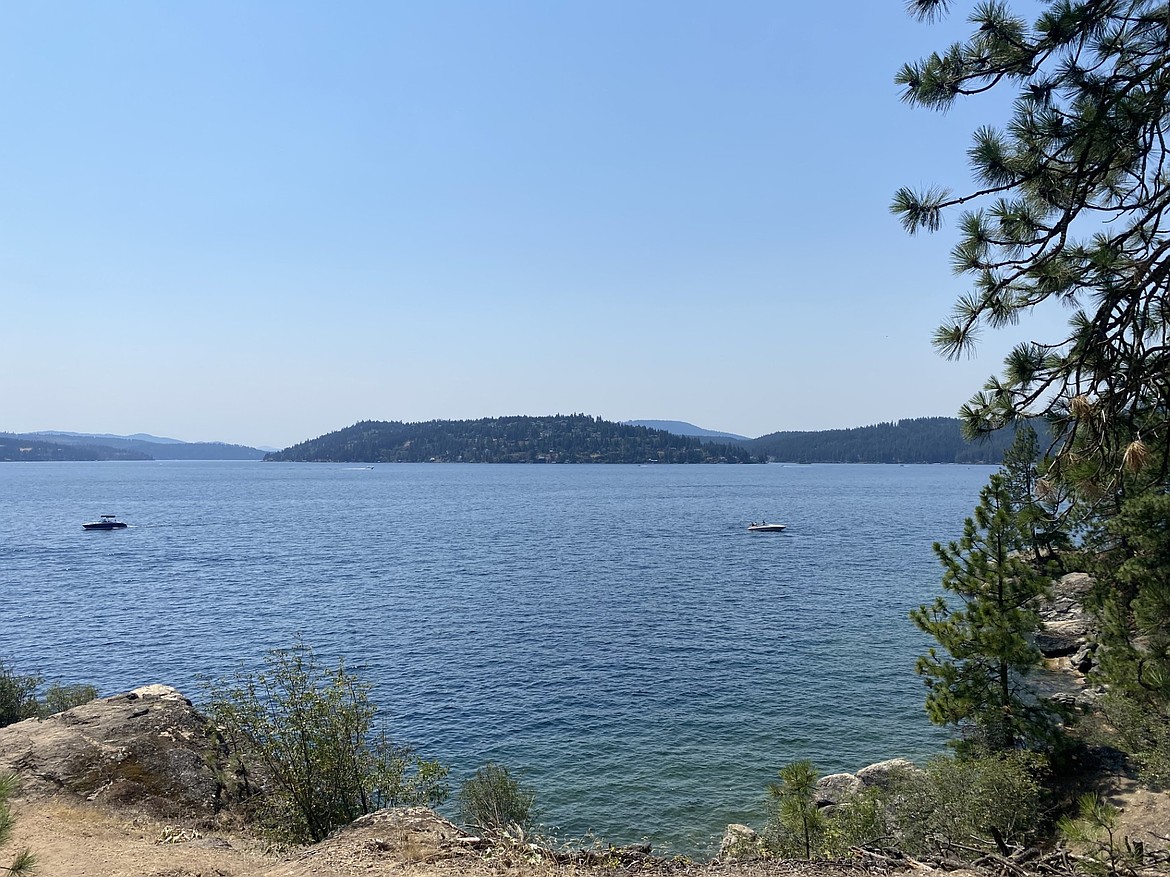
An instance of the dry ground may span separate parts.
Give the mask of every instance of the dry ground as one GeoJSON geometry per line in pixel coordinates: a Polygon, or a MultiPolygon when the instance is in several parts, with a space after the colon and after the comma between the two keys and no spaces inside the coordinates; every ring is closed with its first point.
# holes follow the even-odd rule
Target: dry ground
{"type": "Polygon", "coordinates": [[[710,864],[633,858],[551,862],[520,846],[494,851],[474,850],[458,840],[459,830],[424,809],[374,813],[316,846],[281,851],[267,846],[260,840],[237,834],[195,831],[178,823],[161,821],[104,806],[57,797],[13,802],[17,820],[13,841],[5,848],[1,863],[15,850],[28,846],[38,857],[37,874],[46,877],[359,877],[453,877],[560,877],[564,875],[644,875],[754,877],[765,875],[802,875],[806,877],[844,877],[863,874],[860,868],[847,865],[788,863],[710,864]]]}
{"type": "MultiPolygon", "coordinates": [[[[380,812],[363,818],[322,843],[309,847],[281,850],[252,835],[196,830],[182,823],[159,820],[112,807],[59,796],[14,801],[17,820],[13,839],[0,858],[5,865],[13,851],[27,846],[38,856],[37,874],[46,877],[360,877],[452,877],[560,877],[564,875],[668,875],[672,877],[793,875],[797,877],[856,877],[863,872],[859,865],[781,862],[728,864],[599,855],[574,861],[551,861],[520,845],[494,850],[474,849],[457,828],[424,808],[380,812]]],[[[1145,839],[1151,848],[1165,848],[1170,826],[1170,794],[1122,786],[1110,798],[1126,808],[1125,834],[1145,839]]],[[[930,877],[930,870],[919,869],[919,877],[930,877]]]]}

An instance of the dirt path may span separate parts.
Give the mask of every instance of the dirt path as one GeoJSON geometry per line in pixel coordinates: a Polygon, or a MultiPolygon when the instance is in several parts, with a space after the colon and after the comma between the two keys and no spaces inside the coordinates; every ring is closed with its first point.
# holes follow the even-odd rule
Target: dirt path
{"type": "Polygon", "coordinates": [[[26,846],[37,855],[36,877],[454,877],[575,877],[637,874],[664,877],[762,877],[866,877],[860,869],[846,865],[781,862],[733,864],[638,861],[548,862],[520,845],[486,852],[459,841],[460,831],[425,808],[370,814],[318,845],[282,852],[266,848],[260,841],[236,835],[198,832],[174,823],[134,815],[118,809],[58,798],[13,801],[17,821],[12,842],[4,848],[0,861],[6,864],[13,852],[26,846]]]}
{"type": "Polygon", "coordinates": [[[5,863],[10,852],[27,847],[37,856],[36,874],[45,877],[217,877],[259,877],[277,862],[277,857],[254,844],[235,838],[208,836],[143,817],[126,816],[101,807],[54,799],[36,802],[16,802],[13,808],[17,819],[12,842],[5,848],[5,863]]]}

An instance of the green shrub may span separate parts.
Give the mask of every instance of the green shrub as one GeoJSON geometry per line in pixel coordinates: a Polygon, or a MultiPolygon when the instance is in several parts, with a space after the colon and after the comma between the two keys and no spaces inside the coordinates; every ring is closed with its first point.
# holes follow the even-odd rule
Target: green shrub
{"type": "Polygon", "coordinates": [[[828,822],[817,806],[815,799],[817,776],[811,761],[803,760],[788,764],[779,771],[780,782],[768,784],[770,820],[764,834],[765,845],[770,852],[785,858],[802,858],[807,860],[822,854],[823,841],[828,829],[828,822]]]}
{"type": "Polygon", "coordinates": [[[74,707],[88,703],[96,699],[98,694],[97,690],[93,685],[85,684],[73,684],[61,685],[53,682],[46,690],[40,704],[39,714],[43,717],[63,712],[74,707]]]}
{"type": "Polygon", "coordinates": [[[6,662],[0,659],[0,728],[28,718],[45,717],[91,701],[97,697],[97,690],[93,685],[77,684],[62,685],[54,682],[47,688],[43,699],[38,700],[36,693],[43,680],[40,676],[19,674],[6,662]]]}
{"type": "MultiPolygon", "coordinates": [[[[14,774],[2,774],[0,778],[0,847],[6,845],[10,839],[15,821],[8,804],[9,797],[16,791],[17,779],[14,774]]],[[[10,877],[21,877],[32,872],[35,865],[35,857],[26,849],[17,853],[10,864],[6,866],[0,865],[0,871],[7,871],[10,877]]]]}
{"type": "Polygon", "coordinates": [[[1038,779],[1044,768],[1044,761],[1034,753],[1010,752],[963,759],[942,756],[932,760],[924,771],[904,775],[892,785],[886,796],[892,821],[899,835],[899,846],[908,854],[938,853],[961,859],[969,856],[969,847],[989,851],[998,850],[997,836],[1006,843],[1029,844],[1040,827],[1041,784],[1038,779]]]}
{"type": "Polygon", "coordinates": [[[1112,691],[1101,702],[1102,711],[1115,731],[1108,741],[1127,753],[1138,770],[1141,779],[1150,786],[1161,789],[1170,788],[1170,720],[1122,692],[1112,691]]]}
{"type": "Polygon", "coordinates": [[[36,699],[35,693],[42,680],[39,676],[17,674],[8,663],[0,659],[0,728],[39,715],[40,707],[36,699]]]}
{"type": "Polygon", "coordinates": [[[458,796],[460,817],[468,824],[486,833],[496,833],[514,826],[526,831],[533,822],[535,794],[512,777],[506,767],[490,762],[476,770],[474,775],[462,784],[458,796]]]}
{"type": "Polygon", "coordinates": [[[846,854],[851,848],[884,841],[888,832],[885,807],[878,789],[870,788],[823,809],[818,807],[815,798],[817,774],[812,763],[806,760],[789,764],[779,772],[780,782],[768,785],[770,819],[763,833],[764,848],[769,854],[784,858],[832,858],[846,854]]]}
{"type": "Polygon", "coordinates": [[[1118,819],[1120,812],[1117,808],[1103,801],[1093,792],[1079,798],[1078,816],[1063,816],[1056,825],[1061,837],[1080,852],[1079,867],[1089,874],[1112,876],[1137,873],[1143,866],[1144,850],[1118,831],[1118,819]]]}
{"type": "Polygon", "coordinates": [[[835,857],[845,855],[851,848],[868,846],[877,847],[889,846],[892,840],[888,823],[887,809],[881,788],[869,787],[826,810],[828,825],[824,848],[825,857],[835,857]]]}
{"type": "Polygon", "coordinates": [[[335,669],[322,667],[311,648],[299,641],[292,648],[268,652],[264,670],[240,673],[210,687],[209,713],[248,762],[254,763],[266,793],[262,802],[269,825],[293,841],[320,840],[337,828],[381,807],[405,804],[438,805],[448,797],[447,770],[436,762],[421,760],[411,747],[396,745],[372,729],[377,710],[369,699],[369,685],[349,674],[340,660],[335,669]]]}

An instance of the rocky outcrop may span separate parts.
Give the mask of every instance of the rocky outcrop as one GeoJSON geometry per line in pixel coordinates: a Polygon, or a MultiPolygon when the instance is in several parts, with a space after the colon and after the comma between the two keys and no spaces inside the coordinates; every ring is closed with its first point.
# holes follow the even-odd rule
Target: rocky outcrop
{"type": "Polygon", "coordinates": [[[205,817],[215,814],[235,798],[239,785],[229,767],[229,752],[212,724],[181,693],[167,686],[153,685],[79,706],[45,719],[30,719],[0,729],[0,771],[15,771],[20,777],[23,794],[33,796],[65,792],[95,802],[128,805],[158,817],[205,817]]]}
{"type": "Polygon", "coordinates": [[[1041,618],[1042,628],[1036,635],[1035,642],[1046,658],[1071,656],[1095,635],[1092,618],[1085,609],[1084,601],[1095,585],[1095,580],[1089,574],[1077,572],[1067,574],[1055,581],[1048,596],[1036,602],[1036,608],[1041,618]]]}
{"type": "Polygon", "coordinates": [[[817,783],[814,793],[814,800],[819,808],[838,805],[843,801],[861,792],[864,786],[857,776],[849,773],[838,773],[822,777],[817,783]]]}
{"type": "Polygon", "coordinates": [[[735,823],[727,825],[720,843],[718,858],[724,861],[751,861],[762,857],[764,851],[763,840],[755,830],[744,824],[735,823]]]}
{"type": "Polygon", "coordinates": [[[863,788],[876,787],[880,789],[887,789],[898,779],[905,776],[921,772],[919,768],[910,761],[903,758],[896,758],[869,765],[856,772],[856,777],[863,788]]]}

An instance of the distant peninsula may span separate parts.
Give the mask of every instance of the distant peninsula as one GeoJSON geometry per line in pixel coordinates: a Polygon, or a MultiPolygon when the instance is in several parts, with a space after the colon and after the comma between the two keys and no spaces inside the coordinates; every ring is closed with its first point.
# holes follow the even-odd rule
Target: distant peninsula
{"type": "Polygon", "coordinates": [[[46,431],[31,433],[0,433],[0,462],[93,461],[214,460],[261,460],[264,455],[264,451],[246,446],[216,442],[188,442],[140,434],[129,436],[46,431]]]}
{"type": "MultiPolygon", "coordinates": [[[[1000,465],[1006,449],[1014,439],[1015,430],[1007,427],[976,441],[964,439],[959,419],[950,417],[923,417],[888,422],[856,428],[806,432],[786,431],[772,433],[744,442],[743,446],[755,453],[775,462],[804,463],[883,463],[904,464],[949,463],[1000,465]]],[[[1043,443],[1048,433],[1046,425],[1039,421],[1032,423],[1043,443]]]]}
{"type": "Polygon", "coordinates": [[[700,441],[698,437],[676,435],[666,431],[617,423],[582,414],[558,415],[550,416],[518,416],[456,421],[441,420],[418,423],[365,421],[265,456],[266,461],[295,462],[364,462],[573,463],[764,463],[764,458],[741,446],[700,441]]]}

